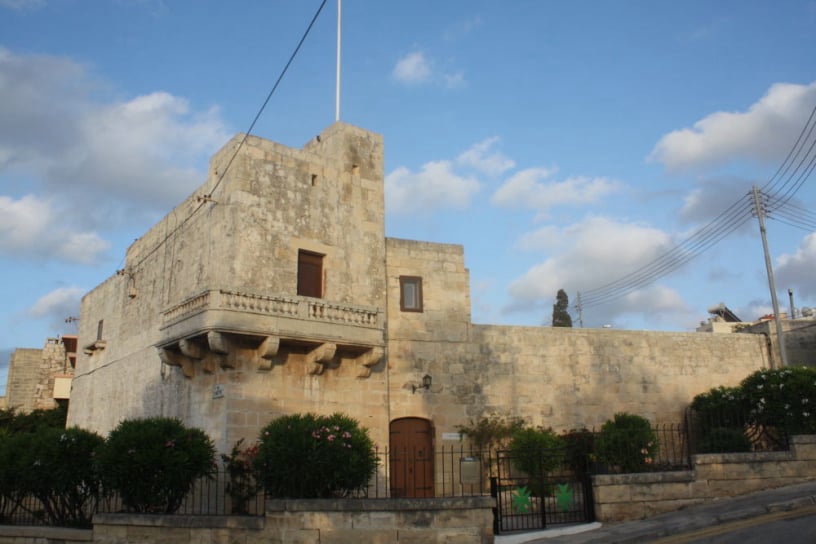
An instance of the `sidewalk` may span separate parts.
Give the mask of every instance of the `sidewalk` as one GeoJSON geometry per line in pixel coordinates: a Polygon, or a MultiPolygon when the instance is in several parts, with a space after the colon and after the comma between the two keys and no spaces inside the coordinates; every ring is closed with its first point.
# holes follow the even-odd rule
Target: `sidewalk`
{"type": "Polygon", "coordinates": [[[579,544],[602,543],[642,543],[673,535],[690,532],[728,522],[755,517],[767,513],[816,505],[816,481],[813,481],[731,498],[721,499],[704,504],[638,521],[607,524],[593,524],[556,528],[532,533],[500,535],[495,538],[496,544],[551,543],[579,544]]]}

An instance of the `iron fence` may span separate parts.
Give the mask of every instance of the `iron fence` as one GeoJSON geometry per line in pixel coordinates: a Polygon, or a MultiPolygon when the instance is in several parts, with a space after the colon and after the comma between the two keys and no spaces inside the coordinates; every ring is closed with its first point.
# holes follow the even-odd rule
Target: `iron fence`
{"type": "Polygon", "coordinates": [[[365,488],[359,491],[356,496],[369,498],[428,497],[459,497],[488,495],[493,457],[490,452],[466,448],[461,445],[442,448],[431,452],[420,449],[376,449],[377,470],[365,488]]]}
{"type": "MultiPolygon", "coordinates": [[[[688,470],[692,454],[743,451],[768,451],[789,449],[789,434],[780,426],[751,424],[750,414],[733,411],[709,412],[701,414],[689,410],[683,423],[652,425],[652,431],[657,447],[648,451],[621,451],[617,458],[634,455],[639,461],[634,470],[604,459],[598,455],[597,446],[603,433],[595,429],[568,433],[565,437],[566,446],[557,453],[563,458],[563,467],[552,474],[573,474],[576,482],[594,474],[688,470]]],[[[494,497],[503,498],[502,479],[522,478],[506,453],[472,449],[460,444],[428,452],[420,449],[376,449],[377,469],[367,484],[351,496],[360,498],[435,497],[462,497],[491,495],[491,483],[494,497]]],[[[222,467],[195,482],[177,513],[191,515],[265,515],[266,496],[261,492],[237,496],[230,487],[228,474],[222,467]]],[[[47,525],[52,523],[43,504],[34,497],[16,497],[0,496],[0,524],[27,525],[47,525]]],[[[112,513],[125,511],[118,496],[100,492],[100,496],[88,503],[87,520],[95,513],[112,513]]],[[[590,489],[580,501],[591,501],[590,489]]],[[[558,522],[552,517],[549,523],[558,522]]]]}
{"type": "Polygon", "coordinates": [[[769,421],[759,422],[755,414],[739,407],[724,407],[697,411],[689,409],[686,416],[691,446],[693,453],[709,453],[779,451],[787,451],[790,446],[790,434],[784,422],[775,423],[769,421]]]}

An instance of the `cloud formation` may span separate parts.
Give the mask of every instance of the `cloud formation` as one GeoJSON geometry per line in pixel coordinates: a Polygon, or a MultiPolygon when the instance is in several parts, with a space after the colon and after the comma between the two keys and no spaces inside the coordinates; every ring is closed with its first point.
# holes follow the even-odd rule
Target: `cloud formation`
{"type": "Polygon", "coordinates": [[[788,286],[793,288],[797,296],[812,298],[816,297],[816,283],[814,283],[814,270],[816,270],[816,233],[810,233],[803,238],[795,253],[781,255],[777,260],[775,274],[780,285],[788,286]]]}
{"type": "Polygon", "coordinates": [[[529,208],[537,211],[539,218],[545,216],[550,208],[566,205],[582,205],[600,201],[603,197],[621,190],[622,183],[602,177],[574,176],[561,181],[547,181],[555,173],[554,169],[537,167],[523,170],[508,178],[492,196],[492,202],[496,205],[506,207],[529,208]]]}
{"type": "Polygon", "coordinates": [[[0,219],[0,251],[14,251],[24,255],[48,256],[75,261],[91,262],[107,245],[96,232],[103,228],[109,230],[165,212],[184,198],[205,180],[206,173],[198,168],[229,137],[216,109],[194,111],[185,99],[163,92],[155,92],[125,100],[101,101],[96,97],[104,87],[84,66],[68,58],[42,55],[22,55],[0,48],[0,191],[0,207],[15,220],[0,219]],[[25,244],[35,238],[39,243],[26,249],[25,244]],[[72,251],[72,247],[82,247],[84,251],[72,251]]]}
{"type": "Polygon", "coordinates": [[[402,214],[407,213],[428,212],[444,208],[455,208],[462,209],[468,206],[474,194],[478,192],[480,185],[475,178],[460,175],[454,172],[452,161],[443,160],[427,162],[418,173],[404,167],[399,167],[385,177],[386,205],[388,213],[402,214]]]}
{"type": "Polygon", "coordinates": [[[32,195],[27,195],[17,201],[8,197],[0,196],[0,254],[23,256],[39,259],[55,258],[66,261],[86,264],[95,262],[101,254],[109,249],[110,244],[94,232],[79,230],[69,220],[70,209],[59,212],[51,202],[32,195]]]}
{"type": "MultiPolygon", "coordinates": [[[[603,217],[592,217],[564,228],[548,226],[522,238],[522,243],[530,245],[532,240],[540,247],[546,243],[547,236],[553,256],[534,266],[510,284],[508,289],[511,301],[504,309],[505,313],[523,312],[532,310],[542,312],[542,316],[550,309],[558,289],[565,289],[573,299],[576,292],[597,288],[653,260],[670,248],[672,241],[668,234],[658,229],[603,217]]],[[[601,326],[627,314],[646,315],[666,314],[674,316],[689,310],[676,292],[664,286],[654,284],[615,300],[613,304],[600,305],[585,313],[588,326],[601,326]]]]}
{"type": "Polygon", "coordinates": [[[45,0],[0,0],[0,8],[5,8],[15,10],[17,11],[38,9],[45,5],[45,0]]]}
{"type": "Polygon", "coordinates": [[[85,289],[76,286],[72,287],[61,287],[54,290],[39,298],[27,312],[31,317],[42,318],[56,313],[66,317],[70,315],[77,315],[81,298],[85,294],[85,289]]]}
{"type": "Polygon", "coordinates": [[[515,167],[515,161],[500,152],[493,150],[494,146],[498,143],[500,139],[494,136],[478,142],[462,153],[457,158],[457,163],[464,166],[472,168],[485,174],[493,176],[501,174],[515,167]]]}
{"type": "Polygon", "coordinates": [[[694,123],[693,127],[673,131],[660,138],[647,160],[662,163],[668,171],[679,172],[716,167],[735,160],[781,162],[793,145],[816,100],[816,81],[807,85],[783,83],[774,84],[763,97],[743,112],[715,112],[694,123]]]}
{"type": "Polygon", "coordinates": [[[419,85],[432,83],[450,89],[463,87],[466,83],[464,71],[460,69],[446,70],[437,68],[436,63],[429,58],[422,52],[415,51],[399,58],[392,70],[391,75],[397,82],[408,85],[419,85]]]}
{"type": "Polygon", "coordinates": [[[430,63],[422,52],[412,52],[398,60],[392,72],[393,77],[402,83],[415,84],[426,82],[430,79],[431,73],[430,63]]]}

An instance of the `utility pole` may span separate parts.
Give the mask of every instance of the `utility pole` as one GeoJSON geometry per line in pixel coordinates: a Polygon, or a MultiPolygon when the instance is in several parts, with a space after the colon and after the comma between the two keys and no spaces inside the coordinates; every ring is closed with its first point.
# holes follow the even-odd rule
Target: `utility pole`
{"type": "Polygon", "coordinates": [[[775,286],[772,265],[768,248],[764,218],[765,210],[758,187],[755,184],[752,188],[752,193],[754,204],[754,210],[759,222],[759,224],[770,291],[773,308],[776,331],[780,355],[781,363],[783,367],[788,366],[787,358],[778,303],[775,286]]]}
{"type": "Polygon", "coordinates": [[[578,320],[580,328],[583,328],[582,307],[581,291],[578,291],[577,294],[575,307],[578,313],[578,320]]]}

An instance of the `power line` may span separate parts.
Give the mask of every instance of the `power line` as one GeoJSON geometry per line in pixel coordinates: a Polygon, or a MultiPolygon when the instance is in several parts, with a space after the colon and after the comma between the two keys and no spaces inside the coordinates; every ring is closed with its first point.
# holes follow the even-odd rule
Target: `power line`
{"type": "MultiPolygon", "coordinates": [[[[753,214],[754,205],[750,196],[746,194],[706,225],[665,253],[636,270],[600,287],[581,291],[581,309],[596,306],[625,296],[676,270],[701,254],[742,226],[753,214]]],[[[782,164],[763,187],[766,209],[801,227],[816,226],[816,215],[789,202],[816,168],[816,139],[814,135],[816,127],[816,107],[813,107],[808,119],[782,164]]]]}
{"type": "Polygon", "coordinates": [[[193,210],[138,261],[132,265],[134,269],[138,267],[158,250],[173,236],[191,220],[196,213],[208,202],[214,202],[211,197],[222,181],[237,155],[251,133],[264,110],[298,53],[328,0],[322,0],[321,3],[273,86],[230,159],[208,194],[198,197],[198,204],[193,210]]]}

